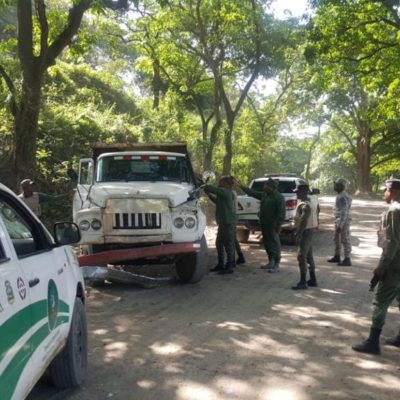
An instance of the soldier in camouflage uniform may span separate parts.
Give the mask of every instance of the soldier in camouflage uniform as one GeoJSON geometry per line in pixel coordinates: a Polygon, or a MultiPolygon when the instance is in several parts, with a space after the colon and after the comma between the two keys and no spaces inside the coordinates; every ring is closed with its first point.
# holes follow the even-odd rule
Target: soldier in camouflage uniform
{"type": "Polygon", "coordinates": [[[346,181],[343,179],[337,179],[334,183],[334,190],[338,193],[336,197],[334,213],[335,221],[335,234],[334,238],[335,244],[335,255],[326,261],[336,263],[340,266],[351,266],[351,249],[352,251],[351,242],[350,231],[351,215],[350,211],[352,202],[351,196],[345,191],[346,181]],[[344,251],[344,258],[341,262],[341,245],[343,245],[344,251]]]}
{"type": "MultiPolygon", "coordinates": [[[[224,262],[224,247],[221,241],[221,237],[217,235],[215,243],[218,257],[218,262],[216,266],[211,271],[217,271],[223,268],[224,262]]],[[[244,255],[241,248],[240,244],[235,235],[234,237],[235,245],[235,249],[238,256],[236,260],[236,265],[243,264],[246,262],[244,255]]],[[[212,194],[213,193],[208,193],[208,198],[216,205],[216,195],[212,194]]],[[[237,207],[237,196],[234,190],[233,193],[235,198],[233,207],[236,213],[237,207]]]]}
{"type": "Polygon", "coordinates": [[[219,181],[218,187],[211,185],[205,185],[204,190],[207,194],[211,194],[215,195],[216,213],[216,220],[218,227],[217,237],[216,241],[222,243],[227,255],[227,262],[224,266],[223,262],[224,254],[218,254],[219,264],[211,270],[222,274],[233,273],[235,265],[235,247],[234,242],[236,222],[235,197],[232,189],[233,183],[233,179],[228,176],[222,176],[219,181]]]}
{"type": "Polygon", "coordinates": [[[297,256],[300,272],[300,280],[296,285],[291,288],[294,290],[303,290],[309,287],[317,287],[317,283],[315,271],[315,263],[313,257],[312,246],[313,236],[318,226],[318,220],[317,205],[311,202],[308,196],[309,190],[309,186],[307,182],[303,180],[299,181],[295,190],[299,201],[296,209],[295,220],[295,229],[296,241],[298,248],[298,256],[297,256]],[[307,263],[309,267],[310,280],[306,281],[307,269],[307,263]]]}
{"type": "Polygon", "coordinates": [[[272,273],[279,271],[279,265],[281,258],[281,245],[279,235],[282,223],[284,222],[286,209],[285,208],[285,200],[282,194],[277,190],[278,182],[270,178],[265,182],[263,191],[255,191],[243,185],[238,181],[236,182],[244,192],[250,196],[260,200],[260,222],[263,238],[264,246],[269,259],[269,263],[260,267],[272,273]]]}
{"type": "MultiPolygon", "coordinates": [[[[379,243],[383,248],[381,257],[378,266],[374,271],[374,275],[379,281],[375,290],[373,306],[372,323],[369,338],[359,344],[352,347],[354,351],[373,354],[380,354],[379,338],[386,318],[388,308],[394,299],[399,300],[400,292],[400,179],[391,179],[386,182],[385,200],[390,205],[383,217],[383,222],[384,234],[382,239],[379,243]]],[[[400,347],[400,331],[396,337],[387,340],[387,344],[400,347]]]]}

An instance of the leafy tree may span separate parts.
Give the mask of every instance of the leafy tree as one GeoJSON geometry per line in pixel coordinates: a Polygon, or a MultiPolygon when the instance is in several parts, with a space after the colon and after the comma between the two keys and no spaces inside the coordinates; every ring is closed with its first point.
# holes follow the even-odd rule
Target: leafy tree
{"type": "Polygon", "coordinates": [[[348,144],[348,148],[356,162],[358,189],[363,192],[370,192],[372,188],[371,173],[386,163],[390,163],[399,158],[399,146],[396,139],[400,131],[400,126],[396,115],[399,105],[399,84],[398,74],[400,45],[397,39],[400,26],[398,2],[390,1],[382,1],[350,0],[338,2],[323,0],[313,2],[317,6],[310,37],[312,44],[307,50],[307,56],[312,61],[328,100],[330,110],[333,114],[331,124],[341,135],[348,144]]]}
{"type": "Polygon", "coordinates": [[[42,88],[45,75],[51,66],[55,64],[57,59],[65,49],[69,46],[76,36],[81,25],[84,13],[91,7],[100,10],[108,7],[113,9],[126,8],[128,4],[128,0],[109,1],[80,0],[73,1],[68,12],[64,7],[65,1],[47,2],[43,0],[16,0],[17,18],[17,49],[21,78],[21,83],[16,86],[4,67],[0,68],[1,74],[11,94],[11,109],[14,120],[14,142],[13,163],[16,181],[36,170],[36,156],[38,125],[42,94],[42,88]]]}

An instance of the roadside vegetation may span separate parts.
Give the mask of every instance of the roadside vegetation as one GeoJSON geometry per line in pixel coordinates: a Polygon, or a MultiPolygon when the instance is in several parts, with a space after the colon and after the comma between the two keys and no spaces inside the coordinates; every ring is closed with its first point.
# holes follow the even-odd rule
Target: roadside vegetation
{"type": "Polygon", "coordinates": [[[0,6],[0,180],[15,189],[20,179],[28,177],[38,180],[42,191],[63,192],[71,186],[59,163],[67,160],[77,164],[79,157],[90,156],[90,144],[95,142],[186,141],[191,151],[194,164],[200,170],[213,168],[218,174],[232,173],[244,182],[267,173],[292,172],[301,175],[323,191],[331,190],[332,180],[340,176],[349,181],[351,192],[375,193],[387,176],[398,176],[400,167],[400,125],[398,117],[400,84],[399,52],[400,15],[396,1],[347,0],[338,2],[327,0],[311,1],[308,14],[301,18],[275,19],[266,0],[117,0],[38,0],[30,1],[2,0],[0,6]]]}

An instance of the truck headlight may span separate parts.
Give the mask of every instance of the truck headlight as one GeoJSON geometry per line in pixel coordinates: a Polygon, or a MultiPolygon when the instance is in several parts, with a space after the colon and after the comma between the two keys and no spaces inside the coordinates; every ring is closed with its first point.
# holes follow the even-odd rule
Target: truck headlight
{"type": "Polygon", "coordinates": [[[173,223],[176,228],[181,229],[184,225],[185,223],[183,219],[184,218],[178,217],[174,219],[173,223]]]}
{"type": "Polygon", "coordinates": [[[97,230],[101,229],[102,225],[101,221],[97,219],[93,219],[91,223],[91,226],[93,230],[97,230]]]}
{"type": "Polygon", "coordinates": [[[191,229],[196,225],[196,220],[192,217],[188,217],[187,219],[186,217],[185,224],[186,228],[191,229]]]}
{"type": "Polygon", "coordinates": [[[90,226],[90,222],[86,220],[83,220],[79,222],[79,226],[80,230],[85,231],[89,230],[90,226]]]}

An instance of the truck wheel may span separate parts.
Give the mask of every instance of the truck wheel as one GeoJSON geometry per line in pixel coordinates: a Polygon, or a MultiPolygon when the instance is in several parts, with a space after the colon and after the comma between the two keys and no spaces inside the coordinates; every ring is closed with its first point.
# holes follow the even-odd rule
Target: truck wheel
{"type": "Polygon", "coordinates": [[[49,367],[54,385],[59,388],[74,387],[81,385],[86,376],[87,368],[87,329],[85,309],[81,299],[76,298],[74,308],[69,334],[64,348],[56,357],[52,362],[49,367]]]}
{"type": "Polygon", "coordinates": [[[201,250],[197,253],[193,253],[185,254],[179,257],[175,262],[176,270],[179,279],[184,283],[195,283],[200,281],[204,276],[207,272],[207,262],[208,258],[207,245],[205,237],[203,236],[200,242],[201,244],[201,250]]]}
{"type": "Polygon", "coordinates": [[[242,227],[237,227],[236,230],[236,234],[237,240],[241,243],[247,243],[249,238],[250,232],[251,231],[247,229],[242,227]]]}

